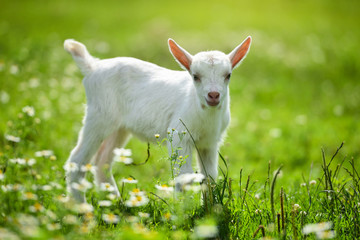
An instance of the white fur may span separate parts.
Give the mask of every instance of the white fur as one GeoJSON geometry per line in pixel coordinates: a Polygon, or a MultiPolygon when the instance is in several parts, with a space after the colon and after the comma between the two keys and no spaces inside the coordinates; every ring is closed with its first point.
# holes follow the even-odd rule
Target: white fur
{"type": "MultiPolygon", "coordinates": [[[[110,182],[115,188],[115,193],[119,195],[111,170],[114,147],[125,147],[130,136],[134,135],[145,141],[156,142],[155,133],[166,138],[168,129],[176,129],[179,133],[186,130],[180,119],[184,122],[194,139],[203,163],[198,162],[201,173],[209,175],[213,179],[217,178],[218,149],[230,120],[229,101],[229,81],[225,79],[246,55],[250,46],[251,38],[249,37],[229,55],[217,51],[201,52],[193,56],[176,44],[173,40],[169,39],[170,50],[175,58],[186,71],[175,71],[160,67],[154,64],[132,58],[123,57],[101,60],[96,59],[91,56],[84,45],[73,40],[66,40],[64,44],[65,49],[71,54],[82,72],[85,76],[83,80],[87,98],[87,105],[83,128],[80,132],[77,145],[72,151],[67,163],[76,163],[79,167],[93,161],[97,168],[95,179],[98,185],[104,182],[110,182]],[[195,74],[200,80],[192,78],[195,74]],[[236,50],[240,48],[242,52],[236,50]]],[[[185,164],[180,167],[180,174],[193,173],[191,163],[194,144],[188,133],[181,142],[176,134],[172,145],[182,147],[181,155],[188,156],[185,164]]],[[[68,171],[66,176],[69,191],[79,201],[85,201],[84,194],[72,188],[70,183],[77,182],[84,177],[84,173],[80,171],[68,171]]]]}

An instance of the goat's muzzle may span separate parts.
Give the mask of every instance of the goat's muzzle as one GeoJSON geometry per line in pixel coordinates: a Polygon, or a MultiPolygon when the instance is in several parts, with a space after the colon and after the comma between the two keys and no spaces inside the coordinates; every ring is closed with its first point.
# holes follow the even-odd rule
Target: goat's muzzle
{"type": "Polygon", "coordinates": [[[207,97],[206,100],[207,104],[210,106],[217,106],[219,104],[220,100],[220,93],[218,92],[212,91],[214,92],[209,92],[207,97]]]}

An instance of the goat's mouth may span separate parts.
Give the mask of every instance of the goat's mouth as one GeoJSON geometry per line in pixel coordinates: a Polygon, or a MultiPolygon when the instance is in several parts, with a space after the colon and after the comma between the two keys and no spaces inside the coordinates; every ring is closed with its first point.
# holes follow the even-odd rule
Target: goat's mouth
{"type": "Polygon", "coordinates": [[[212,107],[216,106],[221,102],[219,101],[211,101],[210,99],[210,102],[207,98],[206,100],[207,104],[212,107]]]}

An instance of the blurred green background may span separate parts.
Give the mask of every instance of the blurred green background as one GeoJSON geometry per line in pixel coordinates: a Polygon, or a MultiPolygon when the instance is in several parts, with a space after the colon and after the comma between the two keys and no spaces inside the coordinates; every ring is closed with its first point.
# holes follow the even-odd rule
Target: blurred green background
{"type": "MultiPolygon", "coordinates": [[[[253,43],[248,57],[233,74],[231,82],[231,99],[232,121],[227,137],[221,151],[228,161],[231,177],[238,177],[241,167],[248,174],[252,174],[259,179],[265,178],[269,159],[274,168],[284,163],[284,176],[301,178],[301,173],[308,175],[312,162],[316,171],[320,169],[322,146],[327,156],[332,154],[341,142],[346,141],[340,157],[353,157],[359,163],[360,125],[359,121],[360,93],[359,77],[360,63],[359,1],[284,1],[229,1],[188,1],[117,1],[113,0],[101,1],[46,1],[41,0],[25,1],[14,0],[1,2],[0,16],[0,136],[9,133],[9,121],[15,122],[23,106],[30,105],[35,107],[37,117],[41,118],[41,126],[33,143],[26,147],[28,156],[41,149],[53,149],[57,157],[57,164],[62,165],[75,145],[84,110],[85,96],[81,81],[82,76],[71,58],[63,49],[63,40],[73,38],[86,44],[92,54],[101,58],[121,56],[131,56],[173,69],[180,69],[168,51],[167,40],[170,36],[191,53],[207,50],[217,50],[229,52],[249,35],[253,36],[253,43]]],[[[136,177],[165,179],[169,177],[167,162],[158,160],[165,157],[165,150],[152,145],[152,158],[147,165],[140,167],[114,167],[116,175],[132,175],[136,177]],[[144,175],[151,168],[153,173],[144,175]]],[[[133,139],[127,147],[132,148],[135,162],[143,161],[146,156],[146,144],[133,139]]],[[[0,147],[4,148],[6,141],[0,137],[0,147]]]]}

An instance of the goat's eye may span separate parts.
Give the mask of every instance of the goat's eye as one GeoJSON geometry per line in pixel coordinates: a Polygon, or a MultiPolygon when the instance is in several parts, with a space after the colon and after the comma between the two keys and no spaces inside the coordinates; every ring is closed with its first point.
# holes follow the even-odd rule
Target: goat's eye
{"type": "Polygon", "coordinates": [[[194,81],[198,81],[196,82],[200,81],[200,77],[197,75],[193,75],[193,77],[194,81]]]}
{"type": "Polygon", "coordinates": [[[230,72],[226,77],[225,80],[229,81],[231,76],[230,72]]]}

